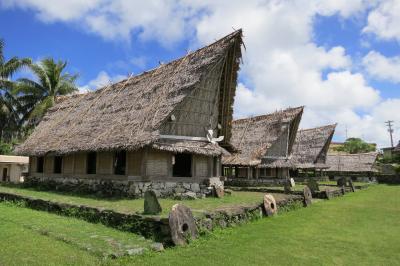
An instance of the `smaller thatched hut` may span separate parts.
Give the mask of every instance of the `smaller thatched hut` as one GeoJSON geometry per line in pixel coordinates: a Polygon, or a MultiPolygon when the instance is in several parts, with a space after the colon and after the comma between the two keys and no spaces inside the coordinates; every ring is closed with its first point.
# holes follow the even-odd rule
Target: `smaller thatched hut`
{"type": "Polygon", "coordinates": [[[291,177],[307,176],[310,170],[314,172],[314,177],[318,169],[319,171],[319,175],[322,176],[322,169],[325,169],[329,167],[326,163],[326,159],[330,144],[336,128],[336,124],[332,124],[334,125],[329,125],[315,128],[300,130],[298,131],[293,149],[292,160],[295,165],[296,169],[291,171],[291,177]]]}
{"type": "Polygon", "coordinates": [[[332,179],[337,179],[341,177],[351,177],[354,179],[369,179],[373,178],[378,171],[376,167],[376,162],[378,154],[377,152],[372,152],[370,153],[348,154],[328,154],[326,163],[329,167],[325,171],[328,176],[332,179]]]}
{"type": "Polygon", "coordinates": [[[231,178],[245,178],[249,179],[254,178],[285,178],[289,176],[289,169],[293,167],[290,157],[300,121],[303,113],[303,107],[297,107],[275,112],[270,114],[248,118],[235,120],[232,124],[232,133],[231,144],[238,151],[229,155],[223,156],[222,160],[224,175],[231,178]]]}

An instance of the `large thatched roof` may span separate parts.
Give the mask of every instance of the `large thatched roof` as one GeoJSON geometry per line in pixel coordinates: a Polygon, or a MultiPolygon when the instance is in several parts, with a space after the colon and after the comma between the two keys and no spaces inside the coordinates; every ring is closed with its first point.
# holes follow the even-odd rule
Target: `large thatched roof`
{"type": "Polygon", "coordinates": [[[337,124],[332,124],[334,125],[329,125],[315,128],[300,130],[297,133],[295,143],[293,147],[292,160],[296,166],[296,168],[326,168],[326,158],[329,146],[333,136],[337,124]]]}
{"type": "Polygon", "coordinates": [[[369,153],[351,154],[328,154],[327,158],[327,162],[326,162],[329,167],[326,171],[329,172],[344,172],[363,173],[374,172],[378,171],[374,168],[378,153],[374,152],[369,153]]]}
{"type": "MultiPolygon", "coordinates": [[[[300,119],[303,111],[303,107],[299,107],[295,108],[290,108],[265,115],[236,120],[232,124],[232,134],[231,143],[238,152],[233,153],[229,156],[223,156],[222,163],[226,165],[253,166],[261,164],[262,157],[268,154],[268,150],[272,148],[275,144],[281,140],[283,135],[288,131],[288,127],[290,127],[292,132],[290,134],[295,136],[300,119]]],[[[289,147],[288,147],[286,138],[285,141],[285,149],[283,153],[287,154],[286,147],[290,151],[293,144],[289,142],[289,147]]]]}
{"type": "Polygon", "coordinates": [[[89,93],[62,98],[54,107],[49,110],[41,122],[24,144],[17,148],[18,154],[31,155],[41,155],[49,153],[62,154],[80,151],[92,151],[126,149],[133,150],[146,146],[154,148],[175,151],[183,151],[209,155],[222,154],[222,149],[217,145],[201,141],[164,141],[160,139],[160,128],[175,108],[199,88],[201,81],[222,62],[229,65],[221,76],[221,81],[229,76],[230,85],[228,93],[223,92],[224,112],[221,116],[225,120],[220,123],[227,126],[223,129],[225,140],[229,143],[233,100],[241,55],[242,31],[239,30],[219,40],[214,43],[167,64],[162,64],[157,68],[137,76],[131,76],[124,80],[89,93]]]}

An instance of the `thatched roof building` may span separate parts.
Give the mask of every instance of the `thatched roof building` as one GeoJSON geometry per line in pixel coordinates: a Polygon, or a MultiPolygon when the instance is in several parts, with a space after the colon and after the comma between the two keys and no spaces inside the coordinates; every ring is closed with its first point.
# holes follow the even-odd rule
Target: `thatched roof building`
{"type": "Polygon", "coordinates": [[[333,136],[336,128],[336,124],[332,124],[334,125],[329,125],[315,128],[300,130],[298,131],[293,149],[292,157],[292,161],[296,166],[297,169],[320,169],[327,168],[326,161],[327,153],[333,136]]]}
{"type": "Polygon", "coordinates": [[[223,165],[250,166],[257,166],[261,164],[263,159],[267,160],[267,163],[262,162],[267,167],[277,167],[286,166],[284,161],[291,153],[297,131],[303,111],[303,107],[291,108],[265,115],[236,120],[232,122],[232,132],[231,145],[238,151],[227,156],[223,156],[223,165]]]}
{"type": "Polygon", "coordinates": [[[329,173],[364,174],[378,172],[375,168],[375,164],[378,154],[377,152],[370,152],[372,153],[349,154],[328,154],[327,159],[327,164],[329,167],[325,172],[329,173]]]}
{"type": "MultiPolygon", "coordinates": [[[[17,154],[30,155],[30,177],[42,179],[60,179],[63,183],[72,179],[118,181],[125,182],[123,187],[118,186],[118,192],[122,189],[126,192],[143,194],[146,189],[164,188],[175,191],[170,182],[182,184],[194,183],[190,187],[191,192],[199,192],[199,185],[212,177],[220,177],[221,154],[230,154],[226,151],[231,149],[231,125],[234,99],[241,56],[242,31],[238,30],[214,43],[178,59],[136,76],[131,76],[124,80],[89,93],[60,98],[50,110],[26,141],[17,148],[17,154]],[[156,186],[152,186],[153,182],[158,182],[156,186]]],[[[94,191],[100,187],[110,189],[110,185],[104,186],[94,185],[94,191]]],[[[189,190],[187,184],[184,189],[180,186],[177,190],[189,190]]]]}
{"type": "Polygon", "coordinates": [[[212,44],[167,64],[162,64],[157,68],[137,76],[133,76],[114,84],[102,88],[93,92],[63,98],[53,107],[49,111],[28,139],[17,150],[18,154],[37,156],[51,153],[59,155],[82,151],[98,151],[123,149],[130,150],[135,150],[148,145],[155,149],[179,152],[188,152],[209,155],[220,155],[223,151],[219,145],[215,145],[208,142],[179,139],[162,139],[168,131],[175,131],[179,136],[182,126],[190,125],[193,133],[189,136],[206,137],[205,129],[215,129],[219,123],[218,135],[225,136],[221,146],[228,146],[231,136],[231,129],[230,122],[232,118],[233,106],[239,61],[241,57],[242,32],[239,30],[212,44]],[[196,99],[194,94],[208,83],[216,83],[216,88],[221,87],[218,97],[218,102],[208,102],[207,94],[214,94],[218,90],[201,92],[204,102],[203,107],[207,110],[191,110],[198,113],[199,119],[194,122],[187,119],[187,115],[177,113],[193,103],[197,103],[203,99],[196,99]],[[217,78],[209,77],[214,71],[221,75],[217,78]],[[172,114],[175,120],[171,121],[172,114]]]}

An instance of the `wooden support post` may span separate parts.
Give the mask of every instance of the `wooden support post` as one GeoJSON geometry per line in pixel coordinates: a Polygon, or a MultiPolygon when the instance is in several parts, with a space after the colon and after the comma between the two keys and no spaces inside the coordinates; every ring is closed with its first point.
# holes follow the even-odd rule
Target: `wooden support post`
{"type": "Polygon", "coordinates": [[[251,177],[251,167],[247,167],[247,179],[250,179],[251,177]]]}
{"type": "Polygon", "coordinates": [[[260,169],[257,167],[253,169],[255,169],[255,178],[258,179],[259,179],[259,173],[260,169]]]}

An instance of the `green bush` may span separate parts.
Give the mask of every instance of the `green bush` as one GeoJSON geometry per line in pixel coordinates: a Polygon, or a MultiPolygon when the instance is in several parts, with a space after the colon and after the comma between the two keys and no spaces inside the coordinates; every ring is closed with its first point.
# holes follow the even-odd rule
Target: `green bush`
{"type": "Polygon", "coordinates": [[[6,143],[2,141],[0,141],[0,155],[8,155],[12,154],[13,144],[11,143],[6,143]]]}

